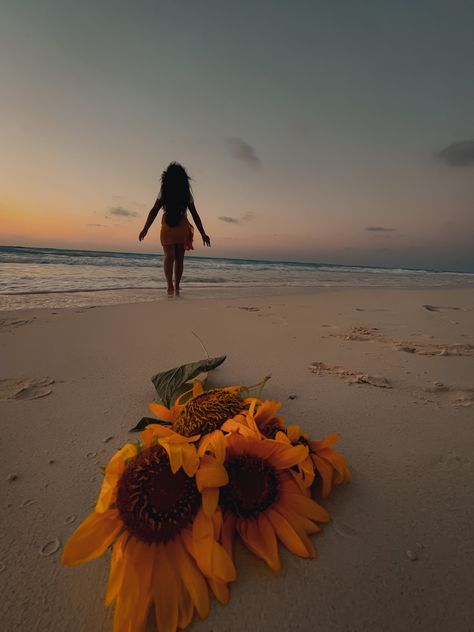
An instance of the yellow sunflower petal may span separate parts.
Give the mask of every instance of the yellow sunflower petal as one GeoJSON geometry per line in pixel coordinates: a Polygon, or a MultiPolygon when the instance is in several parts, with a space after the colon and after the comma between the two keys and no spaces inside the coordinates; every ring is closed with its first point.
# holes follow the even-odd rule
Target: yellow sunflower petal
{"type": "Polygon", "coordinates": [[[195,397],[203,393],[204,389],[203,385],[201,381],[197,379],[195,379],[193,383],[193,385],[192,396],[195,397]]]}
{"type": "Polygon", "coordinates": [[[265,439],[267,440],[256,441],[252,443],[251,449],[251,453],[268,461],[271,465],[277,469],[287,469],[302,462],[308,456],[308,448],[303,445],[294,446],[285,444],[276,440],[265,439]]]}
{"type": "Polygon", "coordinates": [[[235,535],[236,525],[236,519],[231,513],[225,517],[223,521],[222,532],[222,536],[221,540],[224,548],[231,559],[233,559],[233,551],[235,535]]]}
{"type": "Polygon", "coordinates": [[[282,402],[277,402],[273,400],[264,400],[258,408],[255,416],[258,424],[264,424],[272,419],[277,417],[278,412],[282,406],[282,402]]]}
{"type": "Polygon", "coordinates": [[[291,444],[291,441],[286,433],[282,431],[278,431],[275,435],[275,440],[280,441],[287,444],[291,444]]]}
{"type": "Polygon", "coordinates": [[[196,561],[201,571],[207,574],[208,577],[212,577],[212,548],[214,536],[212,520],[206,515],[202,509],[199,509],[192,526],[191,537],[189,537],[189,533],[183,533],[183,540],[188,549],[196,561]]]}
{"type": "Polygon", "coordinates": [[[316,523],[305,517],[295,512],[285,508],[280,504],[276,507],[276,511],[282,515],[291,523],[300,535],[302,531],[310,535],[321,532],[321,528],[316,523]]]}
{"type": "Polygon", "coordinates": [[[290,439],[290,442],[294,442],[298,441],[301,436],[301,427],[298,425],[288,425],[286,429],[287,434],[289,439],[290,439]]]}
{"type": "Polygon", "coordinates": [[[154,567],[152,585],[152,590],[155,607],[155,613],[157,628],[160,632],[175,632],[178,624],[178,586],[174,570],[167,553],[167,548],[164,544],[154,545],[154,567]]]}
{"type": "Polygon", "coordinates": [[[323,459],[316,454],[312,456],[316,468],[321,478],[322,482],[322,489],[321,494],[323,498],[326,498],[329,494],[332,488],[333,470],[332,466],[323,459]]]}
{"type": "Polygon", "coordinates": [[[236,418],[228,420],[222,424],[221,429],[225,432],[234,433],[242,435],[242,436],[255,437],[255,431],[248,427],[247,423],[243,423],[239,421],[236,421],[236,418]]]}
{"type": "Polygon", "coordinates": [[[317,522],[327,522],[330,518],[329,513],[320,505],[313,500],[301,494],[285,493],[280,498],[279,503],[283,506],[317,522]]]}
{"type": "Polygon", "coordinates": [[[209,594],[206,582],[196,563],[187,551],[179,536],[171,543],[173,555],[172,556],[173,561],[177,566],[183,584],[191,597],[193,603],[201,619],[205,619],[208,615],[210,605],[209,594]]]}
{"type": "Polygon", "coordinates": [[[112,555],[111,556],[110,569],[106,593],[104,601],[106,606],[109,606],[117,596],[120,590],[122,584],[125,564],[124,563],[124,550],[128,537],[128,533],[124,531],[118,538],[113,547],[112,555]]]}
{"type": "Polygon", "coordinates": [[[211,517],[215,514],[218,503],[219,497],[219,489],[215,488],[207,488],[202,491],[202,507],[204,512],[206,516],[211,517]]]}
{"type": "Polygon", "coordinates": [[[67,566],[72,566],[81,564],[101,556],[114,541],[119,533],[123,526],[119,516],[118,511],[114,509],[100,513],[94,512],[87,518],[82,523],[71,536],[64,548],[62,556],[62,563],[67,566]]]}
{"type": "Polygon", "coordinates": [[[277,510],[280,515],[287,519],[298,534],[299,537],[303,543],[308,553],[308,558],[315,558],[317,554],[316,550],[311,540],[308,535],[322,531],[316,524],[296,513],[286,510],[282,507],[278,506],[277,510]]]}
{"type": "Polygon", "coordinates": [[[241,520],[237,521],[237,528],[244,543],[249,550],[266,562],[271,569],[278,573],[280,568],[280,564],[277,541],[274,530],[272,526],[264,514],[260,514],[257,519],[249,520],[241,520]]]}
{"type": "Polygon", "coordinates": [[[218,601],[223,604],[228,604],[230,597],[230,592],[226,583],[223,583],[212,580],[209,580],[209,585],[213,593],[218,601]]]}
{"type": "Polygon", "coordinates": [[[335,450],[328,448],[317,452],[317,456],[328,461],[334,469],[336,473],[335,482],[337,485],[345,480],[350,481],[351,479],[351,475],[347,461],[344,456],[335,450]]]}
{"type": "Polygon", "coordinates": [[[260,429],[256,422],[255,418],[253,415],[251,410],[250,409],[247,415],[247,425],[254,434],[254,435],[258,437],[262,437],[263,436],[260,431],[260,429]]]}
{"type": "Polygon", "coordinates": [[[314,465],[312,458],[309,455],[302,463],[298,465],[298,472],[291,471],[294,477],[295,477],[302,488],[309,488],[313,484],[315,476],[314,465]]]}
{"type": "Polygon", "coordinates": [[[161,438],[168,438],[172,437],[174,433],[171,427],[160,425],[162,424],[148,424],[144,430],[140,434],[141,440],[147,445],[151,445],[151,439],[156,437],[161,438]]]}
{"type": "Polygon", "coordinates": [[[236,580],[236,570],[233,562],[222,545],[214,541],[212,552],[212,576],[209,578],[226,583],[231,582],[236,580]]]}
{"type": "Polygon", "coordinates": [[[312,441],[310,444],[311,451],[317,451],[325,448],[330,447],[339,441],[340,437],[340,433],[334,433],[321,440],[312,441]]]}
{"type": "Polygon", "coordinates": [[[217,429],[203,436],[198,449],[198,453],[200,457],[204,457],[208,451],[214,456],[218,464],[223,464],[225,459],[225,444],[223,432],[221,430],[217,429]]]}
{"type": "Polygon", "coordinates": [[[226,485],[229,481],[227,472],[223,465],[221,465],[210,463],[204,463],[199,469],[196,474],[196,483],[199,490],[200,491],[207,487],[220,487],[226,485]]]}
{"type": "MultiPolygon", "coordinates": [[[[190,625],[194,615],[194,604],[188,591],[180,578],[178,578],[178,628],[183,630],[190,625]]],[[[170,553],[170,558],[175,565],[176,562],[170,553]]]]}
{"type": "Polygon", "coordinates": [[[171,422],[175,421],[175,412],[173,409],[169,409],[163,405],[154,402],[147,405],[151,413],[157,417],[158,419],[162,419],[163,421],[167,421],[171,422]]]}
{"type": "Polygon", "coordinates": [[[194,446],[190,444],[187,444],[182,447],[182,464],[184,470],[189,477],[193,477],[198,469],[199,465],[199,457],[196,450],[194,446]]]}
{"type": "Polygon", "coordinates": [[[106,467],[103,481],[99,497],[96,504],[95,511],[99,513],[105,512],[115,500],[116,488],[117,483],[126,466],[126,461],[136,456],[137,452],[137,446],[132,444],[126,444],[113,456],[106,467]]]}
{"type": "Polygon", "coordinates": [[[216,541],[220,542],[221,535],[223,524],[223,518],[222,513],[221,511],[217,511],[213,513],[212,518],[213,525],[214,531],[214,536],[216,540],[216,541]]]}
{"type": "Polygon", "coordinates": [[[214,540],[214,526],[212,520],[200,509],[197,514],[194,521],[192,531],[192,540],[190,542],[184,538],[185,543],[191,551],[201,571],[210,579],[222,582],[234,581],[236,577],[236,572],[232,561],[222,545],[214,540]]]}
{"type": "Polygon", "coordinates": [[[279,539],[290,552],[300,557],[305,558],[309,557],[309,554],[304,544],[296,531],[287,519],[273,509],[267,509],[266,515],[270,521],[279,539]]]}
{"type": "Polygon", "coordinates": [[[183,452],[181,446],[174,444],[164,440],[161,440],[160,443],[166,451],[168,455],[171,469],[173,474],[174,474],[180,469],[183,464],[183,452]]]}
{"type": "Polygon", "coordinates": [[[122,584],[116,601],[113,632],[142,632],[145,626],[151,599],[151,581],[153,570],[153,547],[131,536],[126,545],[124,553],[124,568],[122,584]]]}

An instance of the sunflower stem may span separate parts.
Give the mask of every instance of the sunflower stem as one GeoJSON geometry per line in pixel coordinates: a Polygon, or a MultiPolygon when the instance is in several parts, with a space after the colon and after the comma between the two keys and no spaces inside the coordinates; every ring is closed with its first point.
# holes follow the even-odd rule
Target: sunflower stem
{"type": "Polygon", "coordinates": [[[271,375],[267,375],[258,383],[257,384],[246,387],[246,390],[250,392],[251,389],[258,388],[256,395],[257,398],[260,398],[260,396],[265,385],[270,378],[271,380],[271,375]]]}
{"type": "Polygon", "coordinates": [[[197,338],[197,339],[201,345],[208,359],[210,357],[209,353],[200,337],[193,331],[190,332],[197,338]]]}

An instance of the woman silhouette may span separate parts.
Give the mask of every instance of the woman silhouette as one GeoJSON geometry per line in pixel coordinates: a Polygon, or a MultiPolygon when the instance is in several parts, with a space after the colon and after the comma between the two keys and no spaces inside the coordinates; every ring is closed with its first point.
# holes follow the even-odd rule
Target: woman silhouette
{"type": "Polygon", "coordinates": [[[203,244],[210,247],[210,239],[205,232],[200,218],[195,206],[190,185],[190,179],[183,166],[173,161],[162,174],[160,194],[149,214],[144,227],[139,235],[139,242],[144,239],[162,207],[164,211],[162,218],[160,237],[164,252],[164,271],[168,286],[168,296],[179,295],[180,283],[183,272],[185,251],[193,249],[193,237],[194,229],[187,217],[187,209],[189,209],[194,222],[202,237],[203,244]],[[174,285],[173,282],[173,267],[174,269],[174,285]]]}

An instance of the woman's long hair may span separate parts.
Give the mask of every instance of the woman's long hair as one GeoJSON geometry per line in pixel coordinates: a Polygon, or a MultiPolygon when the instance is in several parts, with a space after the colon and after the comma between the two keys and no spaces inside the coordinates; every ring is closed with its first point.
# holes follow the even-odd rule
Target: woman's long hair
{"type": "Polygon", "coordinates": [[[192,200],[192,195],[189,176],[183,166],[173,161],[162,174],[161,181],[161,189],[160,196],[165,213],[165,220],[168,225],[172,227],[178,225],[188,206],[192,200]]]}

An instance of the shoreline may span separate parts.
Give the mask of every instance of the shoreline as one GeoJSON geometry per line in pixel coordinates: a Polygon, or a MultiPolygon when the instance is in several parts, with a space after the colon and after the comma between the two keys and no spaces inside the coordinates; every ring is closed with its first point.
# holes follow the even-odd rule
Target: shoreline
{"type": "Polygon", "coordinates": [[[63,291],[8,294],[0,294],[0,314],[9,312],[39,309],[67,309],[101,307],[116,305],[125,305],[137,303],[150,303],[174,300],[217,300],[225,298],[227,300],[282,297],[283,296],[314,296],[321,293],[361,291],[392,292],[418,292],[437,291],[441,292],[470,291],[474,293],[474,287],[468,286],[409,286],[405,287],[395,286],[305,286],[263,286],[254,285],[250,287],[221,287],[215,286],[202,288],[184,288],[179,297],[168,297],[164,285],[162,289],[88,290],[73,290],[63,291]]]}

